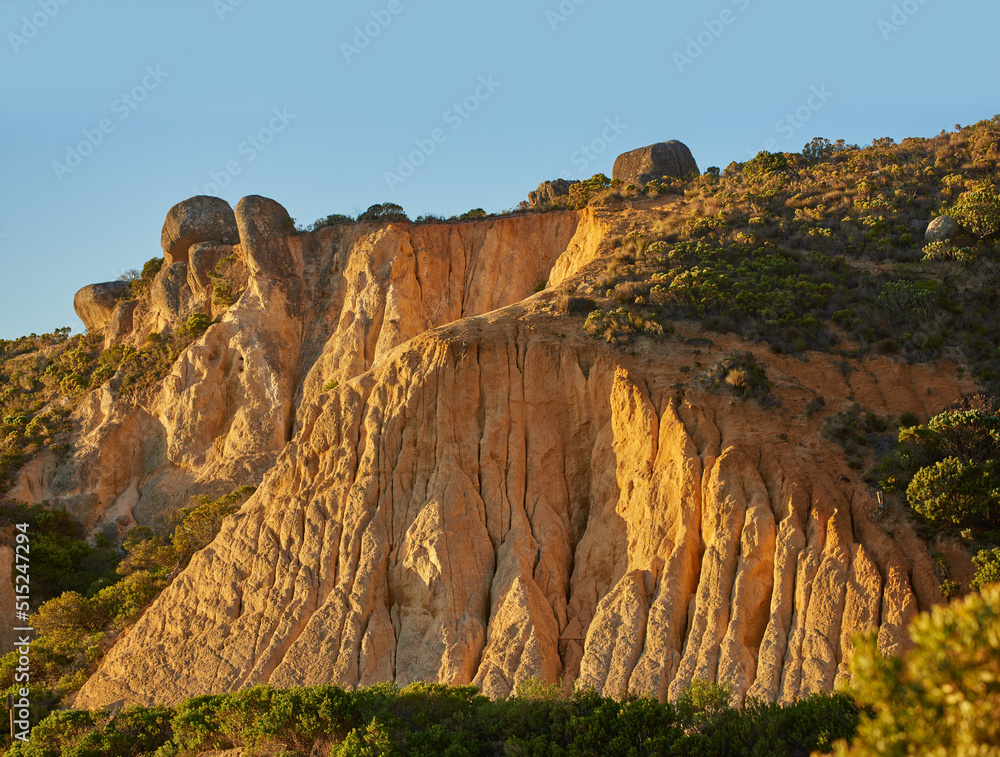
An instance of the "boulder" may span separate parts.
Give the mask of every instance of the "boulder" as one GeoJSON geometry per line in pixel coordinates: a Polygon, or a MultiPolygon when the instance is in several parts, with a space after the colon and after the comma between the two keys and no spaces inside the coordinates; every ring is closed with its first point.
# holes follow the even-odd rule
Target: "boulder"
{"type": "Polygon", "coordinates": [[[134,312],[139,301],[135,300],[119,301],[114,308],[106,325],[105,332],[105,348],[109,347],[113,342],[132,332],[134,321],[134,312]]]}
{"type": "Polygon", "coordinates": [[[161,244],[167,265],[176,262],[188,262],[189,248],[198,242],[214,242],[226,244],[236,244],[240,238],[234,212],[227,202],[219,198],[207,196],[196,196],[173,206],[167,214],[161,234],[161,244]]]}
{"type": "Polygon", "coordinates": [[[104,328],[107,323],[118,300],[127,294],[130,288],[129,283],[124,281],[116,281],[89,285],[78,291],[74,297],[74,308],[78,316],[89,331],[100,330],[104,328]]]}
{"type": "Polygon", "coordinates": [[[175,263],[163,266],[152,283],[150,290],[151,303],[155,312],[168,324],[178,318],[186,302],[189,293],[186,289],[188,264],[181,262],[175,263]]]}
{"type": "Polygon", "coordinates": [[[234,246],[214,243],[199,243],[194,245],[189,249],[188,282],[192,292],[199,292],[203,290],[211,291],[212,285],[210,274],[214,269],[219,260],[227,257],[233,253],[234,246]]]}
{"type": "Polygon", "coordinates": [[[671,140],[620,154],[614,164],[612,178],[640,187],[654,179],[661,179],[666,177],[681,178],[687,175],[700,173],[698,166],[688,147],[679,141],[671,140]]]}
{"type": "Polygon", "coordinates": [[[567,180],[559,178],[552,181],[546,181],[541,183],[536,191],[529,193],[528,199],[530,206],[535,208],[550,205],[557,198],[568,194],[572,185],[579,183],[577,180],[567,180]]]}
{"type": "Polygon", "coordinates": [[[250,274],[274,280],[287,280],[297,278],[299,274],[297,262],[289,249],[287,238],[290,233],[290,217],[286,209],[274,200],[258,196],[249,196],[241,199],[236,208],[236,214],[242,247],[250,274]]]}
{"type": "Polygon", "coordinates": [[[961,227],[954,219],[947,215],[942,215],[931,221],[926,230],[925,234],[925,238],[928,243],[939,242],[946,242],[954,239],[961,233],[961,227]]]}

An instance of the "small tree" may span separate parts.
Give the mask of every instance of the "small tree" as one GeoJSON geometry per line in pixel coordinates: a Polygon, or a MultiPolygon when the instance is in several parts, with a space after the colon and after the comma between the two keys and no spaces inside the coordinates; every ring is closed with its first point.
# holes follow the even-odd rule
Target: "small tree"
{"type": "Polygon", "coordinates": [[[907,489],[907,498],[910,506],[933,523],[948,522],[958,526],[979,518],[991,519],[994,514],[996,501],[1000,493],[993,463],[981,464],[963,461],[951,456],[935,464],[921,469],[917,472],[907,489]]]}
{"type": "Polygon", "coordinates": [[[977,566],[977,572],[969,585],[974,590],[981,590],[989,584],[1000,582],[1000,548],[995,548],[991,550],[981,550],[973,557],[973,561],[977,566]]]}
{"type": "Polygon", "coordinates": [[[410,220],[400,205],[393,203],[384,203],[370,206],[365,212],[358,216],[358,222],[373,222],[377,223],[394,221],[399,222],[406,222],[410,220]]]}
{"type": "Polygon", "coordinates": [[[816,137],[804,146],[801,155],[809,161],[818,162],[830,157],[835,151],[834,145],[827,138],[816,137]]]}

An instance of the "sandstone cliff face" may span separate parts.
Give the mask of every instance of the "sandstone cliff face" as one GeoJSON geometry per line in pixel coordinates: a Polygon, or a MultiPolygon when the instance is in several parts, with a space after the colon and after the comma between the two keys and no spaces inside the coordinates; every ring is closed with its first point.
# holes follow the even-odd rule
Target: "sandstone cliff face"
{"type": "MultiPolygon", "coordinates": [[[[589,210],[458,224],[331,227],[306,236],[286,236],[283,207],[262,198],[247,198],[235,209],[240,244],[223,250],[199,245],[160,272],[153,289],[163,295],[137,305],[124,339],[137,343],[161,324],[211,306],[206,271],[228,256],[246,291],[175,363],[169,376],[136,403],[117,399],[113,383],[91,395],[76,415],[81,428],[72,461],[40,460],[25,469],[19,492],[69,508],[94,530],[156,522],[192,494],[262,482],[256,494],[118,642],[76,701],[87,708],[115,701],[163,702],[265,682],[281,686],[333,681],[349,686],[418,680],[476,684],[492,696],[505,696],[530,677],[578,679],[609,695],[634,691],[670,697],[695,678],[734,684],[734,695],[786,700],[831,687],[846,674],[853,632],[875,625],[884,652],[905,651],[907,620],[941,597],[927,551],[901,520],[888,532],[867,517],[872,503],[804,406],[820,393],[832,410],[856,400],[877,411],[934,413],[963,390],[952,365],[921,369],[879,358],[846,376],[821,354],[807,361],[762,354],[783,406],[776,411],[692,388],[692,350],[679,338],[640,342],[628,354],[583,336],[579,318],[552,315],[556,291],[604,251],[616,221],[589,210]],[[550,291],[531,294],[547,278],[550,291]]],[[[742,343],[722,336],[697,359],[712,362],[742,343]]]]}
{"type": "MultiPolygon", "coordinates": [[[[115,648],[78,697],[80,707],[122,700],[175,702],[196,692],[223,691],[261,682],[282,686],[333,681],[349,686],[421,680],[479,684],[488,695],[504,696],[529,677],[578,679],[609,695],[635,691],[668,697],[694,678],[733,683],[736,694],[786,700],[829,688],[845,673],[853,631],[877,625],[885,652],[905,650],[905,624],[920,606],[939,599],[927,555],[908,555],[867,518],[869,506],[829,446],[817,452],[780,439],[779,432],[798,431],[769,410],[698,392],[676,393],[677,366],[666,359],[679,345],[648,345],[646,354],[630,358],[580,338],[560,336],[565,324],[518,305],[425,334],[387,354],[373,369],[302,406],[298,430],[259,490],[115,648]]],[[[916,370],[897,386],[893,401],[919,407],[925,381],[942,379],[916,370]]],[[[790,387],[825,381],[820,366],[801,372],[791,360],[778,365],[777,383],[790,387]]]]}

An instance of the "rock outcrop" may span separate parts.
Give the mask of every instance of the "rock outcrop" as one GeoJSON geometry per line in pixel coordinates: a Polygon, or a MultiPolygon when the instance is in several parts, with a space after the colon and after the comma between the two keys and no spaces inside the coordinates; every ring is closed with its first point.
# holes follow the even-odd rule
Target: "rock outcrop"
{"type": "Polygon", "coordinates": [[[573,184],[579,184],[578,180],[554,179],[556,180],[542,182],[536,191],[529,193],[528,200],[530,206],[534,208],[544,207],[552,204],[555,199],[569,194],[570,188],[573,184]]]}
{"type": "Polygon", "coordinates": [[[74,297],[74,310],[89,331],[99,331],[104,329],[110,318],[117,302],[129,292],[129,283],[123,280],[89,285],[79,290],[74,297]]]}
{"type": "Polygon", "coordinates": [[[682,178],[690,174],[699,174],[699,168],[689,148],[684,144],[674,139],[634,150],[619,155],[614,164],[612,178],[640,187],[652,180],[669,177],[682,178]]]}
{"type": "Polygon", "coordinates": [[[177,204],[171,208],[166,217],[161,234],[161,243],[166,265],[170,265],[176,262],[188,262],[189,249],[195,244],[205,242],[212,242],[224,244],[236,244],[239,240],[237,225],[234,211],[226,201],[219,198],[207,196],[196,196],[177,204]]]}

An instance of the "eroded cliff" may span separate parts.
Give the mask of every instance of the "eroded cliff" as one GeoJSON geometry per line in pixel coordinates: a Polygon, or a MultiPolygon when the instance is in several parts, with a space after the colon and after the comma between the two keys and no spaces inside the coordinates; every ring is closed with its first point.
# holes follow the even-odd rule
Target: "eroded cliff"
{"type": "MultiPolygon", "coordinates": [[[[765,356],[781,407],[770,408],[697,388],[690,369],[748,345],[731,336],[689,347],[686,330],[619,350],[583,334],[581,317],[558,313],[559,288],[571,293],[578,272],[608,250],[607,238],[635,220],[610,212],[553,213],[459,224],[349,226],[289,236],[284,208],[262,198],[246,198],[236,209],[240,244],[210,253],[217,262],[230,254],[247,289],[177,360],[167,378],[133,402],[117,397],[114,381],[92,394],[76,413],[81,427],[73,459],[41,461],[26,469],[18,492],[71,509],[94,529],[157,521],[193,493],[262,482],[257,492],[118,642],[76,700],[86,708],[114,702],[163,702],[265,682],[283,686],[334,681],[350,687],[384,681],[474,683],[493,696],[504,696],[529,677],[578,679],[608,695],[635,691],[667,698],[696,678],[734,684],[734,695],[786,700],[831,687],[846,674],[853,632],[876,625],[883,652],[904,652],[908,619],[941,598],[928,552],[901,518],[888,529],[870,519],[871,497],[805,406],[819,395],[833,411],[859,401],[877,412],[939,411],[966,388],[949,362],[919,368],[879,357],[843,373],[828,355],[765,356]]],[[[198,250],[163,267],[148,301],[131,304],[131,326],[113,338],[137,344],[165,324],[215,307],[198,250]]]]}

